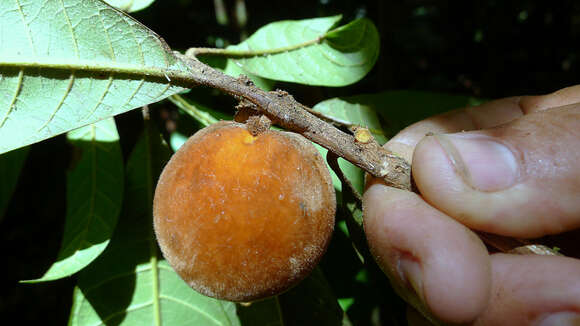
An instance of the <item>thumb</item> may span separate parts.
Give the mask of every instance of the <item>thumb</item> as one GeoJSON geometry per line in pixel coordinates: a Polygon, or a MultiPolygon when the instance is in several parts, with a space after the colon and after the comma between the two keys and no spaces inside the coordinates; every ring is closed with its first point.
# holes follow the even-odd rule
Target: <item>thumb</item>
{"type": "Polygon", "coordinates": [[[416,147],[413,157],[413,174],[417,185],[424,198],[434,206],[471,228],[498,234],[520,237],[534,237],[566,231],[580,226],[580,170],[577,165],[580,160],[580,103],[527,114],[500,127],[484,130],[450,134],[440,134],[424,138],[416,147]]]}

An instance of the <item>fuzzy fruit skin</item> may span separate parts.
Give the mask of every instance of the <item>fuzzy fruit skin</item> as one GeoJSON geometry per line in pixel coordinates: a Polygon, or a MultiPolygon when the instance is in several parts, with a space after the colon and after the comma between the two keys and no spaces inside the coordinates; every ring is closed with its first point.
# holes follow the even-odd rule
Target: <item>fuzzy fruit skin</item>
{"type": "Polygon", "coordinates": [[[327,247],[333,231],[336,202],[331,178],[324,161],[314,146],[300,135],[269,130],[253,137],[243,124],[232,122],[220,122],[204,129],[193,135],[173,156],[162,172],[155,192],[153,213],[155,233],[164,256],[176,271],[192,288],[205,295],[231,301],[253,301],[283,292],[307,276],[317,264],[327,247]]]}

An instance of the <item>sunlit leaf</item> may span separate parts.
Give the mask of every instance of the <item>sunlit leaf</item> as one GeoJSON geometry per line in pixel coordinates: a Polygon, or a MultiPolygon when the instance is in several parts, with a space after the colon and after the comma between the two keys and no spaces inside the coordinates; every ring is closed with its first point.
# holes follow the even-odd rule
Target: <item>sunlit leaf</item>
{"type": "Polygon", "coordinates": [[[154,186],[162,166],[169,157],[169,150],[161,142],[161,137],[148,122],[146,132],[139,140],[127,163],[126,194],[121,218],[110,245],[102,255],[79,274],[79,280],[74,292],[73,304],[69,325],[162,325],[239,325],[235,304],[213,299],[200,295],[189,287],[160,256],[155,239],[152,226],[152,202],[154,186]]]}
{"type": "Polygon", "coordinates": [[[22,168],[28,155],[29,149],[28,147],[0,155],[0,221],[1,221],[17,184],[19,175],[22,168]]]}
{"type": "Polygon", "coordinates": [[[343,26],[335,28],[341,17],[337,16],[294,21],[280,21],[269,24],[261,28],[245,41],[235,46],[228,47],[228,50],[261,54],[243,57],[234,60],[244,71],[269,79],[313,85],[334,86],[343,86],[356,82],[365,76],[373,66],[377,59],[380,45],[379,36],[375,26],[371,21],[365,18],[356,20],[343,26]]]}
{"type": "Polygon", "coordinates": [[[185,89],[180,86],[187,74],[186,64],[176,58],[164,41],[153,32],[130,17],[98,0],[45,0],[41,1],[0,1],[0,153],[42,140],[161,99],[185,89]]]}
{"type": "Polygon", "coordinates": [[[109,243],[118,219],[121,208],[124,181],[123,172],[123,161],[117,131],[113,117],[94,124],[69,132],[67,136],[74,148],[74,152],[78,159],[74,166],[67,176],[67,216],[61,248],[56,261],[41,278],[25,282],[38,282],[54,280],[69,276],[77,272],[89,264],[103,252],[109,243]]]}

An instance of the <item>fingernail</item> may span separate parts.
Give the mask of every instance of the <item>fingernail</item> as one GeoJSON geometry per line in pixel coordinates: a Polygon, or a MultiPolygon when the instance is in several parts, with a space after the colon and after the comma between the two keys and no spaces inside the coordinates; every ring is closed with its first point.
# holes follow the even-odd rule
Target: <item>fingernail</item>
{"type": "Polygon", "coordinates": [[[434,136],[437,141],[446,153],[458,174],[460,175],[466,184],[480,191],[496,191],[508,188],[514,184],[519,173],[518,163],[512,151],[505,145],[488,136],[475,134],[439,134],[434,136]]]}
{"type": "Polygon", "coordinates": [[[558,313],[551,314],[546,317],[541,317],[540,321],[535,326],[553,326],[557,325],[562,326],[580,325],[580,314],[575,312],[560,312],[558,313]]]}
{"type": "Polygon", "coordinates": [[[421,301],[425,302],[423,292],[422,273],[421,268],[418,262],[411,257],[401,257],[398,263],[398,267],[401,277],[406,284],[412,288],[417,295],[421,301]]]}

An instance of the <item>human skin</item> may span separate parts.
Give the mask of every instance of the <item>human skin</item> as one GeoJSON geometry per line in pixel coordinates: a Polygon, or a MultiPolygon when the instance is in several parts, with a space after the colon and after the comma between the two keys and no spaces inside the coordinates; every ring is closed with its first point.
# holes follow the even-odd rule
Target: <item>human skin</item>
{"type": "Polygon", "coordinates": [[[574,325],[580,325],[580,260],[569,257],[501,254],[490,255],[482,242],[470,229],[520,238],[532,238],[579,229],[580,223],[580,84],[547,95],[514,97],[489,102],[480,106],[460,109],[424,120],[406,128],[384,146],[412,162],[412,172],[419,194],[388,187],[373,179],[369,184],[364,196],[365,229],[371,251],[379,264],[403,298],[413,303],[432,320],[473,325],[574,325]]]}

